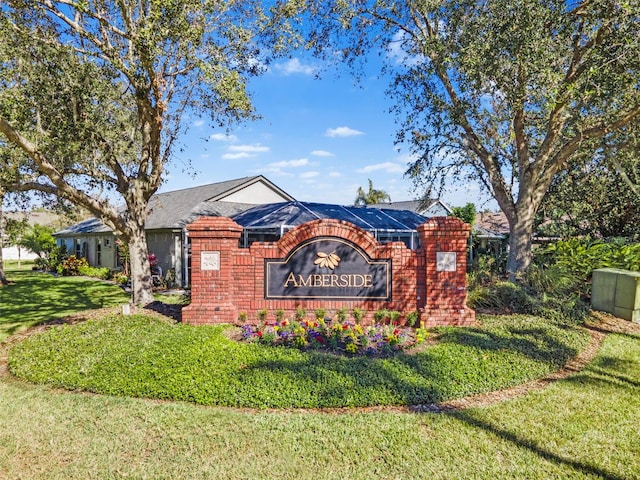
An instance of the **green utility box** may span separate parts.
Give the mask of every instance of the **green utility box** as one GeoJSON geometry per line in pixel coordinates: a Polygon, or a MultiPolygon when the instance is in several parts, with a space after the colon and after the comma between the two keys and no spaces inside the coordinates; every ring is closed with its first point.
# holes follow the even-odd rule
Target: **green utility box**
{"type": "Polygon", "coordinates": [[[618,317],[635,322],[640,322],[640,272],[634,272],[620,269],[607,268],[594,270],[592,280],[592,291],[591,304],[593,309],[610,313],[618,317]]]}

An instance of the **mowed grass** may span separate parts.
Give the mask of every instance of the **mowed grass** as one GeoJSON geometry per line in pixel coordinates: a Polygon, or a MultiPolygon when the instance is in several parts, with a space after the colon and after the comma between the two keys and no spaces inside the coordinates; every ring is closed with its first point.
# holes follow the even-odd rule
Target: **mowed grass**
{"type": "MultiPolygon", "coordinates": [[[[0,478],[42,479],[131,478],[302,479],[456,479],[569,478],[640,479],[640,334],[609,334],[597,358],[582,371],[538,391],[488,407],[440,413],[409,413],[401,408],[327,411],[309,410],[254,410],[199,406],[189,402],[152,400],[71,392],[28,383],[11,376],[0,366],[0,478]]],[[[510,370],[517,370],[524,356],[553,368],[575,346],[561,347],[567,336],[574,338],[569,327],[555,326],[552,334],[543,334],[544,326],[497,318],[481,329],[444,329],[441,343],[462,344],[490,355],[504,350],[514,355],[510,370]]],[[[0,359],[8,354],[8,345],[0,346],[0,359]]],[[[460,365],[459,359],[451,357],[451,365],[460,365]]],[[[155,339],[148,336],[145,343],[152,345],[155,339]]],[[[90,363],[79,363],[76,367],[91,367],[90,363]]],[[[163,323],[173,331],[178,325],[163,323]]]]}
{"type": "Polygon", "coordinates": [[[118,286],[82,277],[57,277],[50,274],[32,271],[30,264],[24,264],[20,270],[16,264],[7,262],[6,271],[7,276],[12,283],[6,286],[0,286],[0,341],[10,335],[20,332],[33,325],[61,318],[71,314],[87,310],[114,306],[129,302],[130,297],[118,286]]]}
{"type": "Polygon", "coordinates": [[[175,324],[145,315],[126,316],[115,315],[81,324],[58,326],[24,340],[14,347],[9,356],[9,370],[20,378],[59,387],[116,395],[190,401],[201,404],[259,408],[311,408],[426,404],[504,388],[537,378],[561,367],[585,346],[588,336],[583,330],[553,323],[533,317],[485,317],[482,328],[445,328],[438,344],[407,354],[399,353],[390,358],[353,357],[233,341],[224,334],[233,328],[175,324]]]}
{"type": "Polygon", "coordinates": [[[180,402],[166,402],[66,392],[4,378],[0,382],[0,477],[30,479],[138,478],[197,479],[426,479],[566,479],[640,479],[640,337],[614,334],[607,338],[597,359],[584,370],[543,390],[489,407],[437,414],[420,414],[397,411],[354,411],[324,413],[316,411],[251,411],[206,407],[180,402]]]}

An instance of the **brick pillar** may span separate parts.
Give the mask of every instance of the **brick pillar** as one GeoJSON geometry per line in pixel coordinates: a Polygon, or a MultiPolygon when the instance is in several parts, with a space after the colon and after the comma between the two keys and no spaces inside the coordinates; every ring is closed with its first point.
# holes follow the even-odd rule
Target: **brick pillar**
{"type": "Polygon", "coordinates": [[[232,262],[234,254],[239,248],[239,240],[243,228],[227,217],[202,217],[186,227],[191,241],[191,304],[182,310],[182,322],[193,324],[216,323],[231,323],[236,321],[238,313],[231,295],[234,280],[232,262]]]}
{"type": "Polygon", "coordinates": [[[475,312],[466,306],[466,279],[467,245],[471,227],[457,218],[451,217],[434,217],[417,228],[425,256],[426,272],[426,298],[425,305],[421,312],[421,320],[427,327],[439,325],[469,325],[475,323],[475,312]]]}

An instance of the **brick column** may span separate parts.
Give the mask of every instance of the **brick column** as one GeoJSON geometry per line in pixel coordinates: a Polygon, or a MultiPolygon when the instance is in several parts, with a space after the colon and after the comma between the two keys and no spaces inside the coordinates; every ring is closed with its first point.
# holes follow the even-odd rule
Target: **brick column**
{"type": "Polygon", "coordinates": [[[187,227],[191,241],[191,304],[182,310],[182,322],[192,324],[219,323],[231,323],[236,321],[238,313],[233,303],[232,295],[234,278],[232,260],[235,253],[239,248],[239,241],[242,231],[242,227],[227,217],[202,217],[187,227]]]}
{"type": "Polygon", "coordinates": [[[425,255],[426,273],[426,298],[425,305],[421,312],[421,320],[425,326],[448,325],[469,325],[475,323],[475,312],[466,306],[466,279],[467,245],[471,227],[457,218],[451,217],[435,217],[417,228],[425,255]]]}

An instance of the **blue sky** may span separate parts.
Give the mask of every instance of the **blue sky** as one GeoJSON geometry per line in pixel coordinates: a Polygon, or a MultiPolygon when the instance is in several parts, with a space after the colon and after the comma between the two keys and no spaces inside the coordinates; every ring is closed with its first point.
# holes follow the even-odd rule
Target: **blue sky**
{"type": "MultiPolygon", "coordinates": [[[[213,129],[202,120],[187,118],[188,132],[182,139],[183,151],[177,151],[161,191],[168,191],[241,177],[262,174],[298,200],[345,204],[353,204],[359,185],[366,189],[370,178],[375,188],[385,190],[393,201],[411,200],[418,196],[412,181],[404,175],[410,159],[408,149],[394,146],[395,120],[388,111],[391,103],[384,93],[388,82],[373,74],[356,85],[348,72],[338,76],[336,71],[322,71],[320,79],[316,78],[317,66],[313,61],[295,58],[274,63],[265,74],[251,80],[249,85],[257,112],[263,119],[232,127],[228,132],[223,129],[213,129]],[[183,171],[190,164],[190,174],[183,171]]],[[[487,196],[480,196],[477,185],[463,185],[450,188],[440,197],[453,207],[472,201],[480,208],[487,196]]]]}

